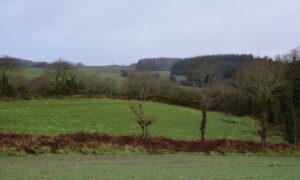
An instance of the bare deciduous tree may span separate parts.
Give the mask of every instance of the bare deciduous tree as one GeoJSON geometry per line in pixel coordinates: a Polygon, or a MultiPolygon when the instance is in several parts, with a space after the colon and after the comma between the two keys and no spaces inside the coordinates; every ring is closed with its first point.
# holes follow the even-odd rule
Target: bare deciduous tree
{"type": "Polygon", "coordinates": [[[61,94],[62,93],[69,93],[69,91],[74,91],[72,90],[76,89],[77,84],[76,79],[77,71],[76,67],[72,64],[64,60],[60,59],[52,63],[51,66],[50,66],[53,71],[53,78],[52,85],[54,89],[55,93],[61,94]]]}
{"type": "Polygon", "coordinates": [[[205,60],[200,61],[202,62],[197,63],[197,64],[191,71],[192,76],[194,83],[198,85],[201,88],[200,93],[200,102],[202,114],[202,119],[200,125],[200,132],[201,132],[200,136],[203,141],[205,138],[206,127],[207,117],[207,112],[212,104],[218,99],[218,97],[213,89],[214,88],[208,88],[213,85],[217,79],[218,75],[217,65],[213,62],[212,62],[205,60]]]}
{"type": "Polygon", "coordinates": [[[245,95],[249,97],[260,108],[261,112],[260,114],[261,128],[258,132],[261,138],[261,142],[263,146],[265,145],[267,136],[267,102],[271,100],[274,96],[280,95],[281,89],[285,84],[285,82],[282,77],[283,70],[280,62],[274,62],[270,60],[263,59],[259,59],[249,63],[244,66],[237,74],[236,82],[239,87],[244,91],[245,95]]]}
{"type": "Polygon", "coordinates": [[[133,112],[136,116],[137,117],[136,121],[141,129],[142,129],[142,138],[145,139],[148,137],[148,126],[152,124],[154,122],[154,118],[146,118],[144,117],[144,113],[143,109],[144,107],[144,103],[141,101],[139,104],[138,108],[137,108],[133,106],[131,106],[131,108],[133,112]]]}
{"type": "Polygon", "coordinates": [[[152,85],[154,84],[154,80],[155,80],[153,75],[149,73],[143,72],[137,73],[139,72],[131,72],[127,78],[126,84],[127,90],[128,91],[133,94],[137,95],[140,101],[138,107],[131,106],[131,109],[136,116],[137,118],[137,122],[139,126],[142,130],[142,138],[144,139],[148,137],[148,126],[152,124],[154,120],[154,118],[146,118],[144,115],[144,105],[147,98],[152,85]]]}
{"type": "Polygon", "coordinates": [[[117,80],[115,78],[111,77],[106,77],[108,78],[103,79],[102,83],[102,87],[105,92],[106,93],[110,95],[112,97],[113,97],[117,90],[117,80]]]}
{"type": "Polygon", "coordinates": [[[18,63],[17,59],[9,57],[10,56],[4,56],[0,58],[0,93],[5,95],[9,95],[9,94],[12,89],[12,88],[9,83],[9,81],[8,74],[17,69],[18,65],[18,63]]]}
{"type": "Polygon", "coordinates": [[[289,105],[291,109],[291,113],[293,122],[294,130],[294,148],[297,149],[298,139],[297,140],[298,132],[297,133],[298,126],[297,120],[299,116],[299,114],[297,117],[296,113],[297,115],[297,111],[295,110],[295,106],[293,102],[291,101],[293,100],[290,100],[289,105]]]}
{"type": "Polygon", "coordinates": [[[208,87],[214,84],[216,81],[219,75],[217,66],[215,62],[212,62],[208,60],[202,60],[196,64],[189,72],[191,74],[192,80],[197,87],[203,88],[208,87]]]}
{"type": "Polygon", "coordinates": [[[202,114],[202,119],[200,127],[201,137],[202,140],[205,140],[206,127],[207,117],[207,112],[209,109],[213,104],[219,97],[218,92],[213,88],[205,88],[201,89],[200,98],[200,102],[202,114]]]}
{"type": "Polygon", "coordinates": [[[300,58],[300,46],[299,46],[295,48],[293,48],[293,49],[288,52],[290,53],[279,55],[278,55],[274,58],[278,61],[287,62],[290,62],[294,60],[295,59],[299,60],[300,58]]]}

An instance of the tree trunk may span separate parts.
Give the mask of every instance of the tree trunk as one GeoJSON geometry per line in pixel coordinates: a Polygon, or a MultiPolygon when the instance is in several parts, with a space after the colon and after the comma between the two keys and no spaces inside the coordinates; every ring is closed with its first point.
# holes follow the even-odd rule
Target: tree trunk
{"type": "Polygon", "coordinates": [[[262,127],[260,136],[261,136],[261,143],[264,147],[266,143],[266,131],[267,133],[266,128],[266,122],[265,121],[267,120],[263,119],[261,120],[262,122],[261,123],[262,127]]]}
{"type": "Polygon", "coordinates": [[[143,131],[142,136],[143,139],[146,139],[148,135],[147,130],[147,128],[145,127],[143,127],[142,130],[143,131]]]}
{"type": "Polygon", "coordinates": [[[292,112],[292,116],[294,127],[294,147],[296,150],[297,146],[297,125],[295,113],[294,106],[293,105],[291,106],[292,112]]]}
{"type": "Polygon", "coordinates": [[[8,89],[9,83],[8,82],[8,78],[4,72],[2,76],[2,81],[0,81],[1,83],[0,84],[1,88],[0,86],[2,94],[7,95],[8,95],[9,87],[8,89]]]}
{"type": "Polygon", "coordinates": [[[112,98],[113,96],[113,84],[111,79],[110,86],[110,92],[112,98]]]}
{"type": "Polygon", "coordinates": [[[202,109],[202,119],[200,128],[201,134],[201,140],[205,140],[205,133],[206,123],[206,119],[207,115],[206,114],[206,110],[204,109],[202,109]]]}
{"type": "Polygon", "coordinates": [[[262,146],[265,146],[266,142],[267,134],[267,113],[265,108],[264,107],[262,111],[261,126],[261,131],[260,133],[262,146]]]}

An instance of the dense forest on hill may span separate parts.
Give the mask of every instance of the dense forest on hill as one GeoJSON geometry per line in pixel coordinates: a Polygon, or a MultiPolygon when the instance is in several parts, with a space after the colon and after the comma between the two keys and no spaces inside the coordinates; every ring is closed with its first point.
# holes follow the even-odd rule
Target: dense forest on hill
{"type": "Polygon", "coordinates": [[[248,62],[252,61],[254,59],[253,55],[245,55],[247,54],[239,55],[231,54],[229,55],[219,55],[201,56],[183,59],[174,63],[171,69],[171,75],[184,75],[188,77],[188,79],[191,79],[191,73],[196,66],[203,61],[208,61],[212,63],[216,64],[218,70],[221,74],[221,79],[225,79],[233,77],[237,70],[241,67],[248,62]]]}

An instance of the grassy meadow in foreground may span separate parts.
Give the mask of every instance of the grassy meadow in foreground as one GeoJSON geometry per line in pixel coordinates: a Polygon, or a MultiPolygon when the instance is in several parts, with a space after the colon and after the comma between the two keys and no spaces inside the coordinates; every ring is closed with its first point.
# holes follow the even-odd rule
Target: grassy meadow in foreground
{"type": "MultiPolygon", "coordinates": [[[[0,133],[11,133],[41,135],[56,135],[64,133],[85,132],[94,132],[103,133],[111,135],[125,135],[140,134],[140,130],[138,126],[135,122],[135,117],[130,108],[131,105],[137,104],[136,101],[113,100],[107,99],[44,99],[42,100],[16,101],[10,102],[0,102],[0,133]]],[[[146,116],[156,118],[156,120],[150,129],[150,136],[162,136],[182,140],[188,140],[199,139],[199,125],[201,118],[201,111],[188,108],[157,103],[147,102],[145,105],[145,112],[146,116]]],[[[208,112],[207,135],[207,139],[217,139],[221,138],[241,140],[252,140],[259,141],[259,137],[257,134],[258,126],[253,119],[246,117],[235,117],[216,112],[208,112]]],[[[273,142],[282,141],[279,137],[268,138],[273,142]]]]}
{"type": "Polygon", "coordinates": [[[100,156],[94,155],[44,155],[46,156],[32,157],[10,158],[0,159],[0,179],[63,179],[65,180],[70,179],[74,180],[79,179],[171,179],[247,179],[263,179],[294,180],[300,178],[300,158],[292,157],[276,157],[242,156],[211,156],[189,155],[104,155],[100,156]]]}

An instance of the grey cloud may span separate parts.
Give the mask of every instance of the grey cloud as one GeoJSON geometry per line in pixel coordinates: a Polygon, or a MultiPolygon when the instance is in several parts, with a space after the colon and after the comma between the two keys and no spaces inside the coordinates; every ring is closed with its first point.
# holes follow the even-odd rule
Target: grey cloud
{"type": "Polygon", "coordinates": [[[182,57],[216,53],[253,53],[257,55],[273,55],[282,53],[300,44],[300,21],[299,14],[300,0],[184,0],[108,0],[66,0],[62,1],[56,0],[1,0],[0,5],[0,55],[7,54],[13,56],[36,60],[53,60],[59,57],[63,57],[74,62],[81,61],[86,64],[97,65],[101,64],[122,63],[128,64],[144,57],[159,57],[163,56],[182,57]]]}

